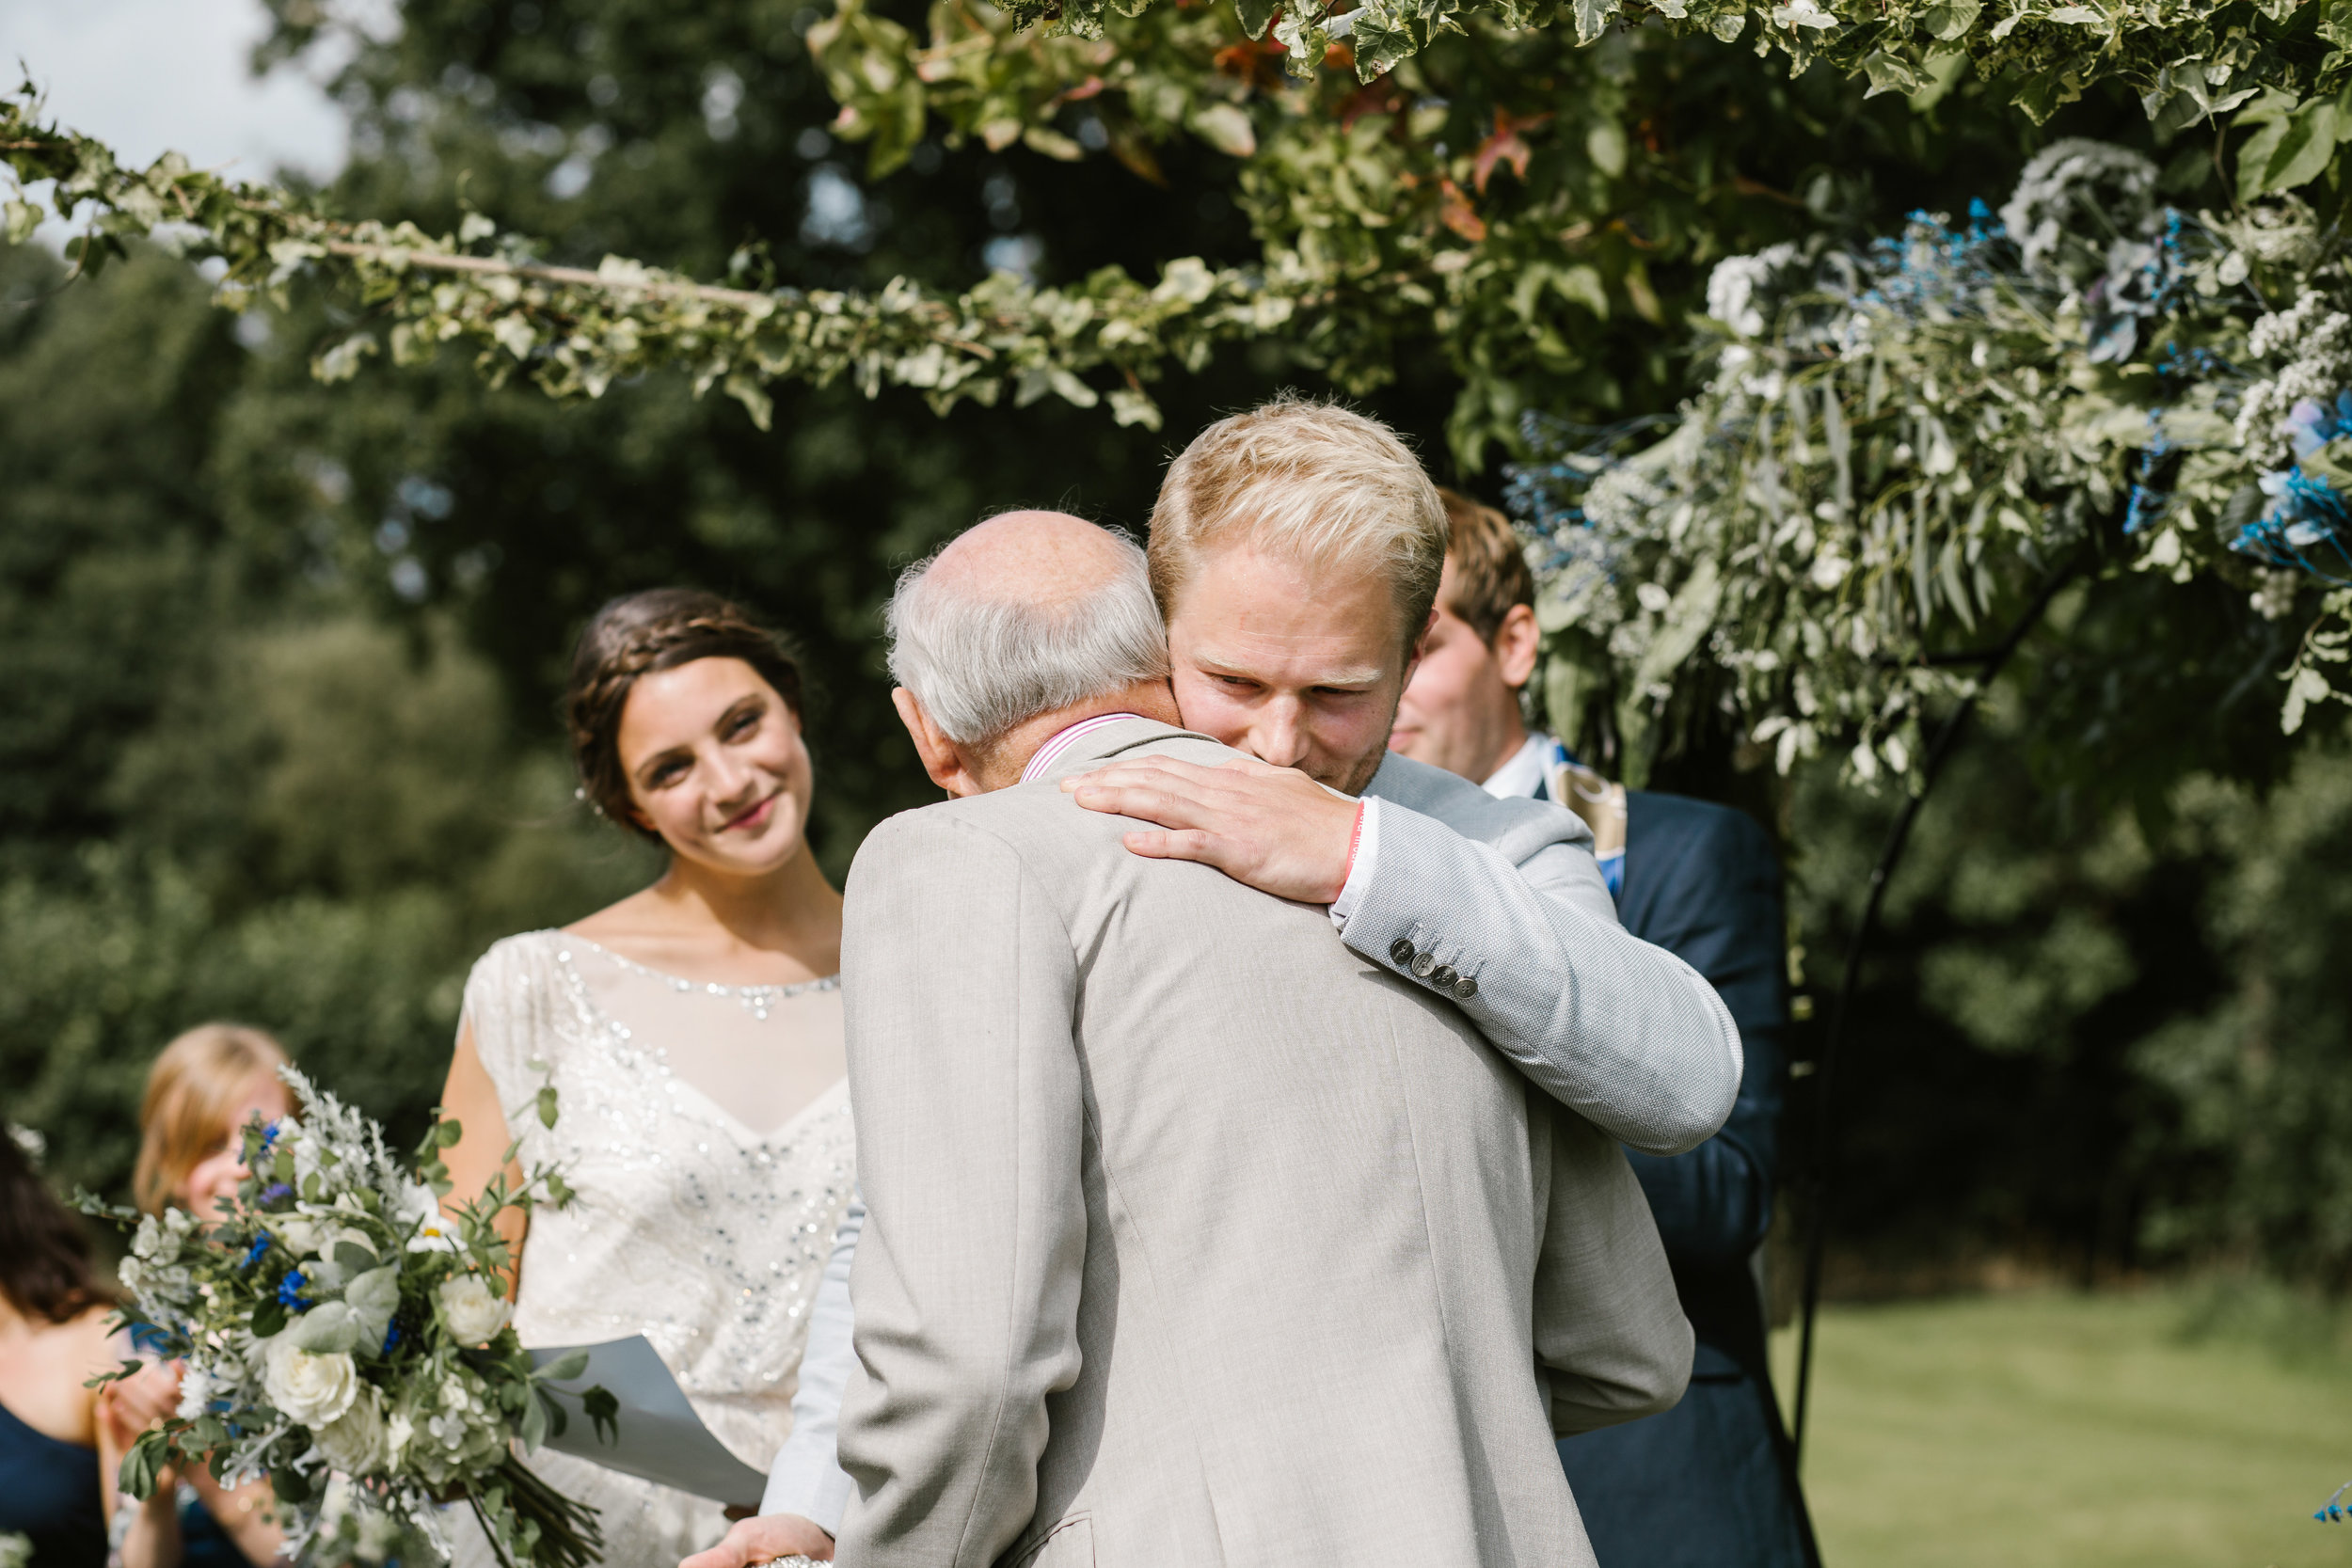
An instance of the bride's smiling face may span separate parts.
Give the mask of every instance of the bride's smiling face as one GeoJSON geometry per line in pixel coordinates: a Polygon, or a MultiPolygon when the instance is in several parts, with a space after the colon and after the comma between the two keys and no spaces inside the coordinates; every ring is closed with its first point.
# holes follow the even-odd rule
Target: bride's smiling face
{"type": "Polygon", "coordinates": [[[814,773],[796,714],[766,679],[740,658],[712,657],[641,675],[629,690],[618,727],[615,747],[636,813],[679,856],[729,874],[755,876],[776,870],[803,850],[814,773]]]}

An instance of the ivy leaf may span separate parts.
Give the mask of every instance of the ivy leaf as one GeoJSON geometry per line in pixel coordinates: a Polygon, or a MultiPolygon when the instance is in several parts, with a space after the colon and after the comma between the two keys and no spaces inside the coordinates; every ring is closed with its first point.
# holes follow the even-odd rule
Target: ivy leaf
{"type": "Polygon", "coordinates": [[[2037,125],[2046,124],[2058,106],[2079,96],[2079,89],[2071,89],[2062,73],[2054,70],[2027,74],[2016,88],[2015,103],[2031,122],[2037,125]]]}
{"type": "Polygon", "coordinates": [[[2352,0],[2325,0],[2316,30],[2321,38],[2340,49],[2352,48],[2352,0]]]}
{"type": "Polygon", "coordinates": [[[2332,160],[2339,136],[2339,114],[2332,100],[2318,100],[2307,104],[2284,123],[2284,133],[2264,169],[2259,194],[2270,194],[2293,189],[2319,176],[2332,160]]]}
{"type": "Polygon", "coordinates": [[[1975,25],[1984,8],[1979,0],[1947,0],[1947,3],[1930,6],[1922,15],[1922,20],[1931,37],[1947,41],[1960,38],[1975,25]]]}
{"type": "Polygon", "coordinates": [[[2265,177],[2273,160],[2278,157],[2293,125],[2292,119],[2282,117],[2267,120],[2239,150],[2237,169],[2240,202],[2250,202],[2260,195],[2265,177]]]}
{"type": "Polygon", "coordinates": [[[1084,149],[1074,138],[1042,126],[1030,126],[1023,134],[1023,144],[1042,155],[1063,162],[1078,162],[1084,157],[1084,149]]]}
{"type": "Polygon", "coordinates": [[[1196,110],[1187,121],[1188,127],[1218,150],[1237,158],[1248,158],[1257,151],[1255,129],[1246,110],[1231,103],[1216,103],[1196,110]]]}
{"type": "Polygon", "coordinates": [[[1913,94],[1920,88],[1922,79],[1909,62],[1883,49],[1874,52],[1864,60],[1864,70],[1871,85],[1865,97],[1875,97],[1884,93],[1913,94]]]}
{"type": "Polygon", "coordinates": [[[866,105],[874,132],[866,167],[867,180],[879,181],[904,165],[923,139],[927,116],[923,83],[910,72],[887,95],[879,95],[866,105]]]}
{"type": "Polygon", "coordinates": [[[2317,669],[2307,665],[2294,673],[2281,710],[2280,722],[2281,734],[2292,735],[2300,730],[2310,703],[2325,701],[2332,693],[2326,674],[2317,669]]]}
{"type": "Polygon", "coordinates": [[[553,1130],[558,1118],[558,1091],[552,1084],[546,1084],[539,1089],[535,1098],[536,1113],[544,1128],[553,1130]]]}

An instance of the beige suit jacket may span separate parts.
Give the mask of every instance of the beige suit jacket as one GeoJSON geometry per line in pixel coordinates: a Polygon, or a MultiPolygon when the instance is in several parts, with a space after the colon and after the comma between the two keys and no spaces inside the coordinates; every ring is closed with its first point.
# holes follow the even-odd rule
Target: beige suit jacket
{"type": "MultiPolygon", "coordinates": [[[[1551,1439],[1671,1406],[1687,1379],[1692,1342],[1647,1207],[1616,1144],[1536,1091],[1452,1006],[1347,950],[1321,908],[1273,899],[1202,865],[1136,858],[1119,841],[1126,820],[1081,811],[1049,781],[900,815],[867,837],[849,879],[844,964],[850,1082],[868,1216],[851,1278],[858,1361],[842,1409],[840,1458],[860,1489],[840,1531],[843,1564],[1304,1568],[1384,1562],[1574,1565],[1593,1560],[1551,1439]]],[[[1233,755],[1213,742],[1141,720],[1105,727],[1060,759],[1055,776],[1152,751],[1213,765],[1233,755]]]]}

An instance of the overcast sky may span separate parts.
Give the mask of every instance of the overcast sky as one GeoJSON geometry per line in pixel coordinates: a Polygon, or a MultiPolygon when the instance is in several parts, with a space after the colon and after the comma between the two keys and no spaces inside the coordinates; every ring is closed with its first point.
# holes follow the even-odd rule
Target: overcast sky
{"type": "Polygon", "coordinates": [[[199,167],[222,167],[240,180],[263,180],[283,166],[323,176],[335,172],[347,154],[342,116],[300,69],[283,69],[257,81],[246,67],[249,51],[265,31],[265,13],[259,0],[0,0],[0,64],[14,87],[20,60],[48,95],[48,115],[58,124],[105,140],[130,166],[140,166],[167,150],[179,150],[199,167]]]}

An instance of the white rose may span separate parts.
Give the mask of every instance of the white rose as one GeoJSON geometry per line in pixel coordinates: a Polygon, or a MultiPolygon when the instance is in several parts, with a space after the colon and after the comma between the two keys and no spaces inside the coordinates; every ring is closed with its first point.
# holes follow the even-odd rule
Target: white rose
{"type": "Polygon", "coordinates": [[[352,1476],[364,1476],[382,1466],[389,1455],[389,1438],[376,1390],[363,1386],[342,1415],[316,1430],[313,1433],[318,1449],[335,1469],[352,1476]]]}
{"type": "Polygon", "coordinates": [[[357,1399],[361,1385],[352,1357],[344,1353],[311,1354],[299,1349],[283,1334],[267,1342],[263,1371],[264,1389],[271,1404],[298,1423],[315,1432],[344,1415],[357,1399]]]}
{"type": "Polygon", "coordinates": [[[478,1346],[498,1336],[506,1326],[513,1311],[509,1303],[492,1291],[480,1276],[469,1273],[445,1281],[439,1286],[437,1293],[444,1319],[453,1336],[463,1345],[478,1346]]]}
{"type": "Polygon", "coordinates": [[[326,1222],[300,1213],[286,1213],[271,1217],[266,1223],[274,1239],[297,1258],[324,1257],[332,1227],[326,1222]]]}

